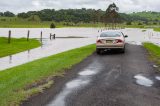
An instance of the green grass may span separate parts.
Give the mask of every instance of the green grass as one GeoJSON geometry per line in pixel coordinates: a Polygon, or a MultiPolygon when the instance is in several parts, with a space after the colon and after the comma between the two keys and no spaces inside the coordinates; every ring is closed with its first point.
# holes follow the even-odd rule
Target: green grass
{"type": "Polygon", "coordinates": [[[104,27],[104,24],[102,23],[95,23],[97,24],[91,23],[79,23],[76,25],[72,25],[73,23],[70,22],[69,24],[71,25],[68,26],[67,26],[63,24],[67,22],[61,22],[45,21],[29,21],[25,19],[23,19],[16,17],[0,17],[0,28],[50,28],[50,25],[52,22],[55,23],[55,24],[57,28],[66,27],[104,27]]]}
{"type": "Polygon", "coordinates": [[[145,26],[143,25],[127,25],[124,27],[129,28],[145,28],[145,26]]]}
{"type": "MultiPolygon", "coordinates": [[[[98,22],[100,23],[96,23],[94,24],[93,22],[87,23],[81,23],[83,22],[76,24],[78,25],[74,25],[74,23],[70,22],[62,22],[46,21],[29,21],[26,19],[24,19],[16,17],[0,17],[0,28],[50,28],[50,24],[53,23],[55,24],[57,28],[68,27],[105,27],[104,24],[105,23],[98,22]],[[70,25],[66,26],[68,25],[64,25],[68,23],[70,25]]],[[[138,25],[138,22],[133,22],[132,25],[126,25],[123,23],[119,24],[120,27],[124,27],[125,26],[127,28],[149,28],[147,27],[151,28],[158,27],[158,25],[148,25],[142,24],[144,25],[138,25]]],[[[109,25],[111,25],[110,23],[109,25]]]]}
{"type": "Polygon", "coordinates": [[[26,38],[22,38],[16,39],[18,38],[13,38],[12,37],[11,42],[9,45],[8,40],[8,39],[4,37],[0,37],[0,57],[2,57],[10,55],[21,52],[27,50],[35,48],[40,46],[41,45],[39,41],[35,39],[31,39],[28,41],[27,42],[26,38]]]}
{"type": "MultiPolygon", "coordinates": [[[[5,22],[0,22],[0,28],[50,28],[50,23],[51,25],[52,21],[36,22],[26,21],[18,21],[20,22],[14,21],[16,22],[12,21],[9,21],[5,22]]],[[[104,24],[100,23],[99,24],[87,23],[80,23],[76,25],[71,26],[67,26],[63,25],[63,22],[57,22],[59,23],[56,22],[52,22],[55,23],[56,27],[56,28],[67,27],[104,27],[104,24]]]]}
{"type": "Polygon", "coordinates": [[[49,87],[52,83],[55,83],[48,79],[50,79],[55,76],[62,76],[65,70],[68,69],[69,69],[74,65],[80,62],[88,56],[92,54],[95,50],[95,44],[94,44],[68,51],[55,55],[37,60],[26,64],[9,69],[5,70],[0,72],[0,92],[1,90],[0,97],[0,106],[7,106],[18,105],[21,101],[25,100],[32,95],[39,92],[43,92],[44,89],[49,87]],[[45,81],[46,83],[35,88],[34,86],[32,89],[27,89],[29,88],[33,85],[40,84],[38,83],[45,81]]]}
{"type": "Polygon", "coordinates": [[[154,28],[154,31],[160,32],[160,28],[154,28]]]}
{"type": "Polygon", "coordinates": [[[152,43],[145,43],[143,44],[144,46],[148,51],[150,55],[149,55],[151,60],[152,60],[158,64],[160,67],[160,46],[158,46],[152,43]]]}

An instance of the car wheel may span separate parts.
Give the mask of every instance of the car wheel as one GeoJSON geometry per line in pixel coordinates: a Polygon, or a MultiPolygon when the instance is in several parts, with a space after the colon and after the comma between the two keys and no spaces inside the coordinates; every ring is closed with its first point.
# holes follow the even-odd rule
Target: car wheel
{"type": "Polygon", "coordinates": [[[101,53],[101,49],[96,49],[96,53],[99,54],[101,53]]]}
{"type": "Polygon", "coordinates": [[[125,53],[125,48],[123,48],[122,50],[121,48],[121,53],[125,53]]]}

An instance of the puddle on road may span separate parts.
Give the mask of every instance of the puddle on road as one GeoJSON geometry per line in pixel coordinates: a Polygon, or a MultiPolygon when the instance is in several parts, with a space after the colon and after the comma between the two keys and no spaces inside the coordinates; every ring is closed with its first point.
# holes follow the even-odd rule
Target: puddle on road
{"type": "Polygon", "coordinates": [[[68,96],[75,91],[76,91],[83,88],[84,87],[88,84],[90,83],[92,76],[98,73],[100,69],[99,67],[97,68],[96,66],[100,66],[100,64],[96,62],[95,62],[90,65],[84,70],[79,73],[78,72],[78,77],[66,83],[64,87],[60,93],[56,96],[54,100],[50,102],[47,106],[65,106],[65,102],[67,98],[67,96],[68,96]]]}
{"type": "Polygon", "coordinates": [[[156,76],[155,79],[160,81],[160,76],[156,76]]]}
{"type": "Polygon", "coordinates": [[[144,76],[139,74],[139,75],[134,76],[135,80],[136,78],[136,83],[143,86],[150,87],[153,85],[153,81],[148,78],[144,77],[144,76]]]}
{"type": "Polygon", "coordinates": [[[65,106],[65,100],[67,96],[80,87],[82,87],[88,84],[90,80],[89,79],[87,80],[79,78],[76,79],[71,81],[66,84],[62,92],[60,92],[59,96],[58,94],[55,100],[46,106],[65,106]]]}
{"type": "Polygon", "coordinates": [[[85,85],[89,83],[89,80],[76,79],[76,80],[71,81],[66,84],[66,88],[69,89],[77,88],[82,85],[85,85]]]}
{"type": "Polygon", "coordinates": [[[158,66],[157,65],[153,65],[154,68],[158,68],[158,66]]]}
{"type": "Polygon", "coordinates": [[[82,76],[87,76],[96,74],[97,72],[96,71],[92,71],[88,69],[85,71],[83,71],[78,74],[82,76]]]}

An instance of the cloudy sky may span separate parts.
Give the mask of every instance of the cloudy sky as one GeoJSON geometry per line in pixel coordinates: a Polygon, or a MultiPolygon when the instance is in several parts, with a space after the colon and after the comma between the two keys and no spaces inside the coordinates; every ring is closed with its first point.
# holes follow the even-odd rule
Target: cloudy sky
{"type": "Polygon", "coordinates": [[[35,10],[48,9],[53,9],[53,8],[57,10],[58,9],[75,8],[92,8],[105,10],[109,4],[115,2],[120,9],[120,12],[125,12],[130,13],[128,12],[145,11],[160,11],[160,0],[0,0],[0,11],[4,12],[5,11],[11,11],[15,13],[22,12],[30,11],[31,10],[35,10]]]}

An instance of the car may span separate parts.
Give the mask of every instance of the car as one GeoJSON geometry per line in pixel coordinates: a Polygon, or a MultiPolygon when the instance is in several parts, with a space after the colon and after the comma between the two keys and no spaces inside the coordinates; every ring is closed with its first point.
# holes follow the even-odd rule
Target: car
{"type": "Polygon", "coordinates": [[[126,41],[125,43],[125,38],[129,37],[128,36],[123,34],[121,31],[117,30],[109,30],[104,32],[103,32],[97,37],[96,46],[96,50],[97,54],[99,54],[103,51],[106,50],[110,50],[115,49],[119,50],[123,53],[125,53],[125,47],[126,41]]]}

